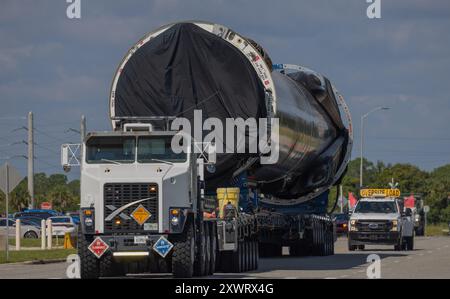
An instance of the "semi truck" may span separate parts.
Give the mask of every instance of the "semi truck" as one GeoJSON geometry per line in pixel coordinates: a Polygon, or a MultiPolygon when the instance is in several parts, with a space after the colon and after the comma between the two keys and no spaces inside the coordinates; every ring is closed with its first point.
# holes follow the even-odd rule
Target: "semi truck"
{"type": "Polygon", "coordinates": [[[84,137],[81,145],[62,145],[62,164],[67,171],[73,166],[81,166],[81,204],[78,249],[82,278],[94,278],[140,272],[171,272],[176,277],[204,276],[217,272],[242,272],[257,269],[259,256],[280,256],[284,247],[289,247],[289,255],[329,255],[334,254],[335,228],[327,210],[330,187],[340,184],[349,162],[353,139],[350,113],[344,99],[326,77],[305,67],[283,64],[273,64],[267,51],[256,42],[222,25],[199,21],[187,21],[167,25],[147,34],[130,49],[118,67],[112,83],[109,101],[109,115],[113,130],[106,132],[90,132],[84,137]],[[190,124],[205,129],[207,121],[198,120],[199,114],[214,122],[217,131],[214,140],[207,139],[210,131],[197,133],[185,130],[190,124]],[[241,131],[245,139],[228,139],[229,127],[219,127],[230,119],[235,121],[232,130],[241,131]],[[251,119],[267,121],[252,132],[251,126],[239,127],[239,120],[245,122],[251,119]],[[250,137],[256,135],[257,147],[257,151],[248,151],[256,144],[250,137]],[[82,153],[76,158],[74,146],[82,153]],[[174,144],[185,149],[176,151],[174,144]],[[178,126],[181,118],[185,126],[178,126]]]}

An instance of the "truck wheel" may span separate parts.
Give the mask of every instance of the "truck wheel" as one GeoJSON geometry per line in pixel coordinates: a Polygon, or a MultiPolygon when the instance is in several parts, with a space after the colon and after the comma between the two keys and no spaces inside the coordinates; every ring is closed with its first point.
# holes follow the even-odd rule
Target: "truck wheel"
{"type": "Polygon", "coordinates": [[[250,240],[249,242],[250,246],[251,257],[250,261],[251,259],[250,269],[248,270],[255,270],[256,264],[256,257],[257,251],[256,253],[256,248],[254,240],[250,240]]]}
{"type": "Polygon", "coordinates": [[[120,264],[119,264],[114,261],[111,253],[106,253],[100,258],[99,263],[99,276],[102,277],[113,277],[124,276],[123,266],[122,268],[120,264]]]}
{"type": "Polygon", "coordinates": [[[243,242],[238,242],[238,247],[237,251],[233,252],[232,257],[232,272],[237,273],[239,273],[243,271],[243,242]]]}
{"type": "Polygon", "coordinates": [[[90,252],[88,248],[90,244],[93,240],[93,237],[82,234],[81,229],[78,229],[78,235],[77,242],[78,254],[80,258],[80,275],[81,279],[95,279],[99,278],[100,273],[99,272],[99,262],[92,252],[90,252]]]}
{"type": "Polygon", "coordinates": [[[246,264],[246,270],[244,271],[248,271],[252,270],[252,251],[251,242],[252,241],[248,240],[244,243],[246,243],[246,255],[247,259],[246,264]]]}
{"type": "Polygon", "coordinates": [[[172,272],[175,278],[191,278],[193,275],[195,256],[195,244],[193,228],[192,224],[186,224],[185,230],[181,236],[177,236],[174,240],[174,245],[172,259],[172,272]]]}
{"type": "Polygon", "coordinates": [[[348,240],[348,250],[351,251],[355,251],[357,248],[357,246],[352,244],[350,237],[348,240]]]}
{"type": "Polygon", "coordinates": [[[217,256],[217,247],[216,230],[216,226],[213,224],[211,224],[210,231],[210,246],[211,250],[210,257],[210,262],[209,273],[207,273],[211,275],[214,274],[216,270],[217,256]]]}
{"type": "Polygon", "coordinates": [[[211,258],[211,241],[210,228],[209,223],[204,223],[205,233],[205,247],[206,245],[205,251],[205,255],[206,259],[205,264],[205,271],[204,275],[208,275],[210,274],[211,258]]]}
{"type": "Polygon", "coordinates": [[[410,236],[412,237],[406,237],[406,250],[414,250],[414,237],[410,236]]]}
{"type": "Polygon", "coordinates": [[[200,225],[200,229],[198,234],[197,247],[198,250],[196,254],[196,258],[194,264],[194,275],[197,276],[204,276],[206,273],[206,241],[204,224],[200,225]]]}

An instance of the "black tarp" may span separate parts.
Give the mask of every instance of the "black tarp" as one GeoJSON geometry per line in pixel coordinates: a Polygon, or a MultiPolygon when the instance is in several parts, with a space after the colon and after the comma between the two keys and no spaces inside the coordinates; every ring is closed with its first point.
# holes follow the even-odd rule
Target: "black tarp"
{"type": "MultiPolygon", "coordinates": [[[[124,67],[120,75],[115,92],[115,116],[168,116],[185,117],[191,120],[193,126],[193,109],[202,109],[203,119],[210,117],[220,118],[225,125],[225,118],[241,118],[246,119],[252,117],[257,119],[266,117],[265,96],[264,89],[261,82],[249,61],[239,50],[221,38],[206,31],[194,24],[188,23],[180,23],[173,26],[144,45],[134,53],[124,67]]],[[[231,178],[231,174],[236,168],[239,162],[246,159],[245,155],[235,155],[226,154],[218,156],[215,175],[208,174],[209,186],[215,186],[214,178],[226,177],[231,178]]],[[[221,186],[228,182],[220,181],[221,186]]]]}
{"type": "Polygon", "coordinates": [[[138,49],[126,64],[119,78],[115,94],[115,116],[174,116],[192,118],[194,108],[203,110],[203,117],[216,117],[220,119],[241,117],[245,119],[252,117],[256,118],[265,117],[266,112],[263,87],[256,73],[250,63],[240,51],[224,40],[191,23],[180,23],[173,26],[138,49]]]}

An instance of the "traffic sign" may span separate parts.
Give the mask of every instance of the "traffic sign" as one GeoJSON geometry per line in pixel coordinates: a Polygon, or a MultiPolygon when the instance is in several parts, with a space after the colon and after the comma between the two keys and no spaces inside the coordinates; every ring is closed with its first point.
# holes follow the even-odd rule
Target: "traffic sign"
{"type": "Polygon", "coordinates": [[[360,192],[361,197],[400,197],[400,190],[398,189],[361,189],[360,192]]]}
{"type": "Polygon", "coordinates": [[[5,193],[9,193],[13,191],[22,180],[23,178],[19,172],[13,166],[4,164],[0,169],[0,189],[5,193]],[[9,182],[7,187],[7,181],[8,181],[9,182]],[[8,176],[8,180],[7,180],[7,176],[8,176]]]}
{"type": "Polygon", "coordinates": [[[423,208],[424,213],[429,213],[430,209],[431,208],[427,205],[426,204],[423,208]]]}
{"type": "Polygon", "coordinates": [[[154,243],[153,250],[156,251],[161,257],[165,258],[170,251],[173,247],[173,244],[167,240],[164,236],[161,236],[155,244],[154,243]]]}
{"type": "Polygon", "coordinates": [[[88,249],[98,258],[99,258],[109,249],[109,245],[105,242],[99,237],[98,237],[89,245],[88,249]]]}
{"type": "Polygon", "coordinates": [[[42,202],[40,206],[41,206],[41,209],[46,210],[51,210],[52,208],[52,203],[48,202],[42,202]]]}

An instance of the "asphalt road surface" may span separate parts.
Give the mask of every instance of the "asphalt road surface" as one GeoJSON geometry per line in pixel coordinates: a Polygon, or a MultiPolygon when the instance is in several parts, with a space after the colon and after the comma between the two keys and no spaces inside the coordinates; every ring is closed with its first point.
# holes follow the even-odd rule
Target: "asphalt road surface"
{"type": "MultiPolygon", "coordinates": [[[[380,272],[381,278],[450,278],[450,237],[415,237],[415,251],[393,251],[393,246],[367,246],[365,251],[348,252],[345,238],[338,239],[336,246],[336,255],[324,257],[290,257],[286,255],[282,257],[260,259],[259,270],[240,274],[219,273],[206,278],[230,278],[261,279],[280,278],[291,279],[304,278],[337,279],[367,278],[367,269],[369,265],[366,261],[368,256],[373,253],[380,256],[380,272]]],[[[66,278],[67,263],[55,263],[38,265],[20,264],[8,264],[0,265],[0,278],[66,278]]],[[[134,278],[171,278],[170,274],[143,274],[130,276],[134,278]]],[[[287,247],[284,254],[288,254],[287,247]]]]}

